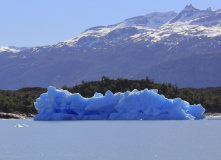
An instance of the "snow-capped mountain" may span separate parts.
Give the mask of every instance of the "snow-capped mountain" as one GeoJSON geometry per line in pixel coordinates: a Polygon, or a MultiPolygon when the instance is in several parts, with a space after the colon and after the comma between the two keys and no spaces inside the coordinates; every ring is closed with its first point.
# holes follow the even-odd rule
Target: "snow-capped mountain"
{"type": "Polygon", "coordinates": [[[98,26],[90,28],[77,36],[54,45],[31,48],[16,53],[0,54],[0,77],[5,77],[0,80],[0,88],[5,89],[15,89],[23,87],[36,86],[46,87],[52,85],[59,87],[65,83],[69,86],[81,83],[81,81],[98,80],[104,75],[113,78],[125,77],[131,79],[141,79],[147,76],[154,79],[157,82],[170,82],[181,87],[208,87],[221,86],[221,62],[221,10],[214,11],[210,8],[203,10],[196,9],[190,4],[185,7],[179,14],[172,11],[162,13],[156,12],[127,19],[119,23],[106,26],[98,26]]]}
{"type": "Polygon", "coordinates": [[[151,32],[165,24],[175,16],[178,15],[174,12],[173,11],[164,13],[156,12],[131,18],[124,20],[124,21],[117,24],[107,26],[103,26],[93,27],[88,29],[78,36],[62,42],[57,45],[59,45],[63,46],[64,45],[75,47],[75,46],[79,47],[82,45],[88,45],[90,46],[98,43],[101,42],[112,39],[116,39],[118,40],[123,38],[127,38],[131,36],[144,33],[151,32]]]}
{"type": "Polygon", "coordinates": [[[156,12],[141,16],[130,18],[120,23],[114,25],[106,26],[100,26],[91,28],[87,30],[78,36],[60,43],[56,46],[62,45],[60,46],[66,45],[74,47],[88,46],[92,46],[96,45],[100,43],[104,43],[109,44],[111,39],[111,43],[113,43],[113,40],[118,41],[119,39],[130,40],[134,42],[141,41],[150,41],[150,46],[153,43],[166,39],[172,35],[177,34],[184,38],[188,38],[194,36],[200,37],[202,36],[213,37],[221,34],[220,26],[221,22],[221,11],[212,11],[211,9],[203,10],[199,10],[195,8],[190,4],[189,4],[178,14],[172,11],[171,12],[161,13],[156,12]]]}

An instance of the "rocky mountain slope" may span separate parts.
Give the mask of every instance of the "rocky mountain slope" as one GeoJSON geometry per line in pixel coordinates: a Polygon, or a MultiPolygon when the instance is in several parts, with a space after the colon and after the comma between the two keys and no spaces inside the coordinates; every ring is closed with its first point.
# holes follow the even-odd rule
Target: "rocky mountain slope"
{"type": "Polygon", "coordinates": [[[0,89],[17,89],[23,87],[31,87],[35,86],[46,87],[50,85],[59,87],[65,84],[72,86],[79,83],[83,80],[87,81],[100,79],[103,75],[113,78],[117,78],[122,77],[132,79],[141,79],[146,77],[153,78],[157,82],[170,82],[181,87],[197,87],[195,88],[221,86],[221,22],[221,10],[213,11],[210,7],[206,10],[199,10],[188,4],[179,14],[172,11],[163,13],[156,12],[127,19],[117,24],[106,26],[99,26],[88,29],[79,35],[63,42],[53,45],[30,48],[16,53],[8,52],[2,52],[0,55],[0,89]]]}

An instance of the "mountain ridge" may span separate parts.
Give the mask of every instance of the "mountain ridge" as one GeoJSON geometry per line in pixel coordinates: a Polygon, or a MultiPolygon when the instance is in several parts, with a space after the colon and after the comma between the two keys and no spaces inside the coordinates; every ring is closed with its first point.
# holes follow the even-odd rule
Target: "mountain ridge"
{"type": "Polygon", "coordinates": [[[52,85],[59,87],[64,84],[71,85],[79,84],[83,80],[89,81],[92,80],[97,80],[104,75],[113,78],[117,78],[122,77],[132,79],[141,79],[147,76],[153,79],[157,82],[170,82],[176,84],[181,87],[212,87],[221,86],[221,74],[219,71],[221,68],[220,64],[216,64],[216,68],[207,64],[207,68],[204,73],[201,68],[194,65],[195,62],[198,66],[203,66],[203,63],[214,62],[207,58],[211,56],[213,60],[220,60],[221,38],[221,11],[212,11],[211,9],[203,10],[199,10],[188,4],[179,14],[172,11],[161,13],[157,12],[130,18],[116,24],[105,26],[98,26],[87,29],[79,35],[68,40],[63,41],[53,45],[43,46],[31,48],[15,53],[0,54],[0,76],[5,78],[0,79],[0,88],[5,89],[16,89],[24,87],[45,87],[52,85]],[[191,70],[194,67],[194,72],[188,74],[191,70]],[[184,76],[181,74],[185,73],[185,78],[179,78],[184,76]],[[196,60],[191,62],[191,57],[196,60]],[[13,77],[17,77],[15,81],[13,77]],[[174,76],[179,74],[179,77],[174,76]],[[210,78],[211,74],[214,77],[210,78]]]}

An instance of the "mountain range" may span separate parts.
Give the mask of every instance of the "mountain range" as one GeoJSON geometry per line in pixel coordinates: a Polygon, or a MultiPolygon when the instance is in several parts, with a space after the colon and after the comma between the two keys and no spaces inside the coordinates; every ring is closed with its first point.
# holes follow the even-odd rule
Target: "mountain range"
{"type": "Polygon", "coordinates": [[[210,7],[206,10],[198,10],[189,3],[179,14],[173,11],[167,12],[156,12],[130,18],[116,24],[105,26],[98,26],[87,29],[79,35],[70,39],[51,45],[30,48],[0,47],[0,89],[8,89],[12,90],[24,87],[46,87],[50,85],[60,87],[65,84],[71,86],[78,84],[83,81],[99,80],[104,75],[114,79],[118,78],[139,79],[145,78],[146,76],[160,83],[164,82],[171,83],[180,87],[192,87],[197,88],[221,86],[221,10],[213,11],[210,7]]]}

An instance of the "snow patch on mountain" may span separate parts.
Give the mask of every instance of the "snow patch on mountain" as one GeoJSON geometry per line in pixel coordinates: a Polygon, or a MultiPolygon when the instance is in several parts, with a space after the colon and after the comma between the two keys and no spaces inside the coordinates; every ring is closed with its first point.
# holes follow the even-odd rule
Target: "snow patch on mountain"
{"type": "Polygon", "coordinates": [[[26,49],[28,48],[26,47],[18,47],[10,46],[8,47],[0,47],[0,53],[5,52],[17,53],[26,49]]]}
{"type": "MultiPolygon", "coordinates": [[[[170,20],[175,16],[178,14],[173,11],[169,11],[171,12],[155,12],[148,14],[131,18],[127,19],[124,21],[112,26],[116,26],[112,29],[116,29],[124,27],[132,27],[132,26],[136,27],[140,26],[141,27],[155,29],[159,28],[161,26],[170,20]]],[[[112,27],[111,25],[110,27],[112,27]]]]}
{"type": "MultiPolygon", "coordinates": [[[[159,13],[161,12],[156,12],[131,18],[127,19],[120,23],[112,25],[106,26],[101,26],[93,27],[88,29],[78,36],[75,37],[65,41],[59,43],[58,45],[60,46],[67,45],[71,47],[79,47],[83,45],[83,44],[78,41],[94,41],[94,43],[98,43],[100,40],[100,38],[106,37],[106,39],[113,39],[113,37],[117,39],[121,39],[127,37],[133,36],[137,34],[141,34],[147,32],[153,31],[166,23],[170,20],[175,16],[178,14],[173,11],[169,11],[171,12],[159,13]]],[[[88,45],[92,45],[87,43],[86,43],[88,45]]]]}
{"type": "Polygon", "coordinates": [[[211,15],[212,14],[213,14],[215,13],[211,10],[213,9],[201,10],[195,8],[190,4],[188,5],[175,17],[170,21],[170,23],[174,23],[178,21],[179,22],[184,22],[192,20],[192,21],[198,18],[199,18],[211,15]]]}

